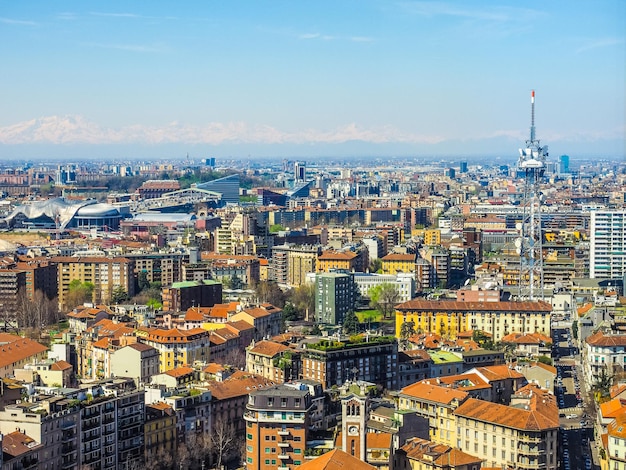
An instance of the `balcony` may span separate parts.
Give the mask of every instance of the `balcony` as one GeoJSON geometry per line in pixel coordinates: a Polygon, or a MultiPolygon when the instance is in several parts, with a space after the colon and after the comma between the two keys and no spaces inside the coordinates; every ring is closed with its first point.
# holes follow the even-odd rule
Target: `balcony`
{"type": "Polygon", "coordinates": [[[289,442],[278,442],[278,447],[287,448],[291,445],[290,444],[289,442]]]}
{"type": "Polygon", "coordinates": [[[278,466],[277,470],[289,470],[289,467],[285,466],[278,466]]]}
{"type": "Polygon", "coordinates": [[[285,429],[286,430],[278,430],[277,433],[278,435],[283,436],[289,436],[290,434],[290,432],[289,431],[285,429]]]}
{"type": "Polygon", "coordinates": [[[277,457],[282,460],[286,460],[290,459],[290,455],[286,454],[278,454],[277,457]]]}

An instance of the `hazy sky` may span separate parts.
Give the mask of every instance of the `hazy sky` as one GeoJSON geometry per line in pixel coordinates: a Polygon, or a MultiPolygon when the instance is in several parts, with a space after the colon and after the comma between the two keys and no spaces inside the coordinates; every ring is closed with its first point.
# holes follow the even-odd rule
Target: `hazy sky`
{"type": "Polygon", "coordinates": [[[333,153],[368,153],[400,152],[516,154],[530,126],[530,90],[536,89],[536,136],[558,153],[624,155],[625,127],[626,1],[462,1],[440,2],[363,0],[349,1],[202,1],[175,2],[79,1],[0,1],[0,102],[0,157],[39,152],[71,151],[73,145],[99,153],[112,144],[129,152],[161,153],[189,148],[206,154],[333,153]]]}

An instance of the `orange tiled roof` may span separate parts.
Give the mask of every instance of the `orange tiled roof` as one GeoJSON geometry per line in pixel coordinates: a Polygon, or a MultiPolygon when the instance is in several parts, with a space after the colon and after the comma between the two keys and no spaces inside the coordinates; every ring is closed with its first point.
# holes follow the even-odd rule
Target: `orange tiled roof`
{"type": "Polygon", "coordinates": [[[326,261],[326,260],[330,261],[334,260],[343,261],[351,261],[359,255],[351,251],[345,251],[340,252],[336,251],[326,251],[318,256],[318,260],[322,261],[326,261]]]}
{"type": "Polygon", "coordinates": [[[390,433],[382,432],[380,433],[366,433],[366,445],[368,449],[390,449],[392,436],[390,433]]]}
{"type": "Polygon", "coordinates": [[[625,391],[626,391],[626,384],[620,383],[616,384],[615,384],[610,387],[610,398],[614,398],[618,396],[625,391]]]}
{"type": "Polygon", "coordinates": [[[18,336],[6,333],[0,333],[0,346],[0,369],[34,356],[41,354],[45,351],[48,351],[46,347],[37,342],[27,338],[23,338],[18,336]]]}
{"type": "Polygon", "coordinates": [[[431,384],[424,382],[420,382],[408,386],[404,388],[399,392],[403,395],[407,395],[412,398],[416,398],[421,400],[448,405],[454,400],[461,402],[468,397],[468,393],[461,391],[436,385],[431,384]]]}
{"type": "Polygon", "coordinates": [[[619,414],[616,415],[614,420],[607,426],[607,435],[617,437],[624,439],[626,438],[626,410],[622,410],[619,414]]]}
{"type": "Polygon", "coordinates": [[[50,369],[54,371],[62,371],[70,369],[72,369],[72,365],[64,360],[60,360],[55,362],[55,363],[51,365],[50,369]]]}
{"type": "Polygon", "coordinates": [[[389,261],[398,262],[407,262],[411,263],[415,261],[417,255],[413,254],[390,253],[381,258],[381,261],[385,262],[389,261]]]}
{"type": "Polygon", "coordinates": [[[264,340],[257,343],[249,349],[249,353],[269,357],[273,357],[285,351],[291,349],[286,346],[282,344],[271,341],[264,340]]]}
{"type": "MultiPolygon", "coordinates": [[[[538,431],[559,428],[558,408],[554,396],[545,393],[540,393],[540,389],[535,387],[531,396],[528,409],[503,405],[472,398],[469,398],[454,411],[455,415],[519,430],[538,431]]],[[[524,391],[518,390],[518,395],[524,391]]]]}
{"type": "Polygon", "coordinates": [[[479,367],[475,368],[476,371],[484,376],[490,382],[494,381],[507,379],[511,378],[516,379],[521,379],[525,377],[520,373],[507,365],[494,365],[492,366],[487,366],[479,367]]]}
{"type": "Polygon", "coordinates": [[[211,390],[213,398],[217,400],[224,400],[247,395],[254,390],[265,389],[277,384],[259,375],[242,371],[236,371],[228,378],[221,382],[211,382],[208,388],[211,390]]]}
{"type": "Polygon", "coordinates": [[[614,334],[605,335],[603,331],[599,331],[587,337],[586,341],[589,345],[593,346],[616,347],[626,347],[626,335],[622,335],[614,334]]]}
{"type": "Polygon", "coordinates": [[[163,373],[175,378],[179,378],[184,376],[189,375],[194,373],[194,369],[190,367],[182,366],[183,367],[178,367],[174,369],[169,370],[163,373]]]}
{"type": "Polygon", "coordinates": [[[626,400],[616,398],[600,404],[600,408],[602,417],[606,419],[610,418],[614,418],[621,413],[626,411],[626,400]]]}
{"type": "Polygon", "coordinates": [[[458,449],[416,437],[408,440],[405,445],[400,448],[404,451],[409,459],[418,461],[425,460],[430,464],[432,462],[435,466],[443,468],[448,468],[450,462],[454,462],[454,466],[463,466],[473,464],[478,464],[482,461],[475,456],[465,453],[458,449]]]}
{"type": "Polygon", "coordinates": [[[355,470],[374,470],[375,467],[364,462],[357,458],[352,456],[345,452],[339,449],[334,449],[312,460],[306,462],[298,467],[302,470],[344,470],[348,469],[355,470]]]}

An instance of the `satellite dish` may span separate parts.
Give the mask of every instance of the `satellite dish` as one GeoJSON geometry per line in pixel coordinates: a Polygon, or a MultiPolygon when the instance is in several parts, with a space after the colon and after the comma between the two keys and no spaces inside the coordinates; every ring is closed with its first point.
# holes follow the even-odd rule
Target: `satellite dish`
{"type": "Polygon", "coordinates": [[[516,253],[519,255],[521,255],[521,248],[516,248],[516,253]]]}
{"type": "Polygon", "coordinates": [[[522,240],[521,238],[517,238],[514,242],[514,244],[516,248],[520,248],[522,245],[522,240]]]}
{"type": "Polygon", "coordinates": [[[522,223],[518,222],[517,224],[516,222],[516,228],[517,230],[521,230],[522,228],[522,223]]]}

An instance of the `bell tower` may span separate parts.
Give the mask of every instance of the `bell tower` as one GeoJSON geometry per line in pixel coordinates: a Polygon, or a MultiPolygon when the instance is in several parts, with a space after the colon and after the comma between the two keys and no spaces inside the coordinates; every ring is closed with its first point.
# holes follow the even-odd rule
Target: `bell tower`
{"type": "Polygon", "coordinates": [[[369,411],[369,397],[368,389],[373,386],[375,389],[375,384],[364,382],[349,382],[344,386],[341,400],[342,404],[342,450],[347,453],[365,462],[366,460],[366,435],[367,431],[366,427],[369,411]]]}

